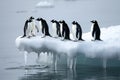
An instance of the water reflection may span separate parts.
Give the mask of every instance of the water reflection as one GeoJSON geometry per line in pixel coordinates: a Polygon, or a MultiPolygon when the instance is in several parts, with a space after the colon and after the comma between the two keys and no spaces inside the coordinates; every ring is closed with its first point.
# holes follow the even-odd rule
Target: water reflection
{"type": "MultiPolygon", "coordinates": [[[[59,56],[60,55],[54,55],[51,53],[45,53],[47,52],[39,54],[38,53],[37,62],[39,64],[35,65],[28,65],[16,67],[11,68],[7,68],[7,70],[15,70],[19,71],[20,70],[24,70],[23,76],[18,79],[21,80],[120,80],[120,68],[118,67],[109,67],[109,66],[106,68],[101,67],[103,66],[92,66],[76,64],[76,68],[71,68],[67,67],[66,62],[67,64],[67,60],[66,57],[64,61],[64,58],[59,56]],[[45,64],[46,65],[41,65],[42,63],[43,61],[45,64]],[[60,63],[60,58],[62,58],[62,60],[60,63]],[[61,62],[65,64],[63,64],[61,66],[61,62]]],[[[27,64],[27,56],[25,53],[25,64],[27,64]]]]}
{"type": "Polygon", "coordinates": [[[66,77],[66,72],[61,70],[60,71],[59,70],[57,74],[54,70],[52,71],[47,70],[45,71],[38,71],[37,73],[33,74],[29,74],[29,71],[27,71],[27,74],[24,74],[26,75],[19,79],[22,80],[64,80],[66,77]]]}
{"type": "Polygon", "coordinates": [[[38,69],[40,70],[36,70],[36,73],[32,73],[35,71],[33,70],[25,70],[25,72],[24,76],[19,79],[22,80],[120,80],[120,71],[119,67],[113,68],[107,68],[105,71],[103,68],[99,67],[90,67],[82,66],[76,69],[77,70],[71,69],[58,69],[57,72],[55,70],[51,70],[50,67],[48,70],[48,67],[45,71],[45,69],[42,70],[38,69]]]}

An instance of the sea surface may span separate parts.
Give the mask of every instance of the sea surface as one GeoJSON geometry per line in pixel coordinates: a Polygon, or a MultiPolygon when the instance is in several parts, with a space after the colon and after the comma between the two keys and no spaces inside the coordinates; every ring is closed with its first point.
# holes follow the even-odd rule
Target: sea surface
{"type": "Polygon", "coordinates": [[[104,70],[102,66],[86,66],[78,65],[78,66],[75,70],[71,70],[64,67],[65,68],[58,68],[58,70],[55,70],[48,66],[41,65],[36,62],[37,57],[37,53],[32,53],[27,56],[28,57],[27,64],[29,66],[25,66],[24,60],[24,56],[23,52],[19,52],[15,45],[15,40],[18,36],[23,35],[23,28],[25,20],[29,18],[30,16],[34,16],[35,18],[40,17],[45,18],[49,25],[50,28],[51,26],[50,20],[54,19],[59,20],[65,20],[68,24],[70,29],[71,27],[71,22],[74,20],[79,22],[82,28],[84,33],[90,31],[91,24],[90,21],[96,19],[94,20],[98,20],[100,27],[107,27],[116,25],[120,25],[120,0],[56,0],[52,1],[54,6],[37,7],[36,6],[39,2],[44,0],[0,0],[0,35],[1,33],[0,40],[0,80],[120,80],[120,67],[107,67],[109,68],[105,69],[104,70]]]}

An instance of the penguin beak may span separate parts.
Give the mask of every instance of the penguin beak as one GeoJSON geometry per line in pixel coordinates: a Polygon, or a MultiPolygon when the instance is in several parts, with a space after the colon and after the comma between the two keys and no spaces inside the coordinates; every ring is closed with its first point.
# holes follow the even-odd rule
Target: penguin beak
{"type": "Polygon", "coordinates": [[[58,22],[61,23],[61,21],[58,22]]]}

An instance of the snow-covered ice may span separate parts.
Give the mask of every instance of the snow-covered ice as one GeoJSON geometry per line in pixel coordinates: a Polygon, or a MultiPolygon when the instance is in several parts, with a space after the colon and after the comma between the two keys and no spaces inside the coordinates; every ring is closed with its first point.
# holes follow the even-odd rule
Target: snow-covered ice
{"type": "MultiPolygon", "coordinates": [[[[101,31],[101,39],[104,41],[91,41],[92,37],[91,36],[91,32],[85,33],[83,35],[83,39],[86,41],[80,41],[76,42],[67,40],[62,41],[60,38],[55,38],[49,37],[41,38],[41,36],[39,36],[33,37],[29,39],[30,38],[20,38],[20,35],[16,40],[16,44],[17,48],[21,51],[25,51],[29,53],[31,52],[40,53],[45,53],[45,52],[54,54],[63,55],[61,54],[66,54],[68,58],[68,64],[69,68],[73,68],[76,67],[76,57],[78,54],[82,54],[89,58],[99,58],[103,59],[103,67],[106,68],[107,59],[114,59],[112,58],[120,59],[120,26],[113,26],[106,28],[102,28],[101,31]]],[[[56,62],[55,66],[57,64],[57,60],[56,62]]]]}

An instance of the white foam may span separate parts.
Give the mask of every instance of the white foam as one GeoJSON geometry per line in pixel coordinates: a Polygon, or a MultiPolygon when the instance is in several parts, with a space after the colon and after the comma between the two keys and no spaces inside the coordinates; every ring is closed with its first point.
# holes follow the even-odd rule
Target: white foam
{"type": "MultiPolygon", "coordinates": [[[[108,28],[102,28],[101,31],[101,39],[104,41],[91,41],[92,38],[91,33],[92,32],[84,33],[83,35],[83,39],[86,41],[82,41],[76,42],[65,40],[67,41],[62,41],[59,39],[54,38],[50,37],[41,38],[40,36],[33,37],[29,39],[30,38],[22,38],[18,37],[16,40],[16,44],[17,48],[21,51],[34,52],[38,53],[45,52],[50,52],[54,54],[65,54],[67,55],[69,59],[73,59],[74,58],[79,54],[84,54],[86,57],[91,58],[100,58],[105,59],[105,62],[103,62],[103,66],[106,67],[107,59],[116,58],[116,59],[118,58],[119,60],[120,56],[120,26],[112,26],[108,28]]],[[[75,63],[76,65],[76,62],[69,61],[71,62],[73,62],[69,64],[75,63]]]]}

